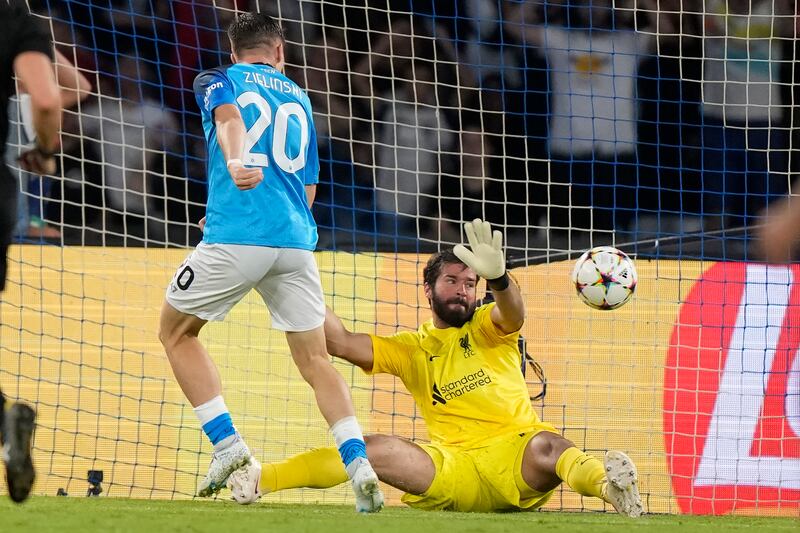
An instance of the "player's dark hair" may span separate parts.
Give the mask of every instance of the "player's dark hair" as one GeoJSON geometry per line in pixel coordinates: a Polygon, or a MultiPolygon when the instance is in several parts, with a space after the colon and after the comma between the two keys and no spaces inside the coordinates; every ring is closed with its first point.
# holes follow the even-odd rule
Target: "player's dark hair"
{"type": "Polygon", "coordinates": [[[465,267],[467,266],[455,254],[451,248],[436,253],[431,256],[423,270],[423,281],[431,287],[433,287],[441,274],[444,265],[451,264],[459,264],[465,267]]]}
{"type": "Polygon", "coordinates": [[[284,32],[277,20],[263,13],[248,13],[238,14],[229,27],[228,32],[234,53],[240,53],[247,50],[271,46],[276,39],[283,42],[285,38],[284,32]]]}

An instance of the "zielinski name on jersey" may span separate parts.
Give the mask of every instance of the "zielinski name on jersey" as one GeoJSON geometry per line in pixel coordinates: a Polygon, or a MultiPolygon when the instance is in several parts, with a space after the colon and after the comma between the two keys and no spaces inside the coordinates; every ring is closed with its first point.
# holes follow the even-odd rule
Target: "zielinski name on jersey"
{"type": "Polygon", "coordinates": [[[493,383],[491,377],[486,374],[482,367],[478,372],[468,374],[457,380],[445,384],[438,388],[434,382],[433,389],[434,406],[437,402],[445,404],[447,400],[452,400],[486,385],[493,383]]]}
{"type": "Polygon", "coordinates": [[[292,94],[299,98],[301,95],[301,89],[296,85],[287,80],[282,80],[278,78],[268,77],[263,74],[256,72],[245,72],[245,83],[253,83],[269,89],[275,90],[280,92],[292,94]]]}

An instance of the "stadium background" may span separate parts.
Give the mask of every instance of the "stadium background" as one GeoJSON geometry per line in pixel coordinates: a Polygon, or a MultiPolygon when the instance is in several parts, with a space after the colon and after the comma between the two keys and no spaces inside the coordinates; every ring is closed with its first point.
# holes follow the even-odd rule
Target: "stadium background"
{"type": "MultiPolygon", "coordinates": [[[[418,288],[418,273],[428,251],[459,241],[457,222],[479,213],[502,227],[509,238],[509,257],[533,256],[537,264],[515,270],[528,303],[527,348],[548,376],[548,396],[536,404],[543,417],[588,451],[626,448],[639,465],[648,512],[798,514],[800,484],[799,402],[794,269],[765,266],[758,287],[770,297],[773,284],[785,289],[788,304],[745,291],[744,259],[752,256],[747,230],[694,235],[705,219],[698,87],[702,64],[686,43],[669,52],[644,51],[637,69],[637,159],[611,161],[612,168],[635,167],[639,181],[616,184],[640,202],[610,204],[615,226],[571,233],[547,230],[546,216],[558,206],[554,187],[558,170],[547,155],[552,66],[531,46],[475,29],[488,28],[462,16],[465,3],[385,2],[343,6],[335,2],[201,2],[93,1],[30,2],[33,10],[51,17],[55,39],[91,78],[95,95],[65,116],[65,154],[56,179],[24,195],[58,236],[25,233],[12,252],[12,276],[0,312],[0,377],[8,394],[36,403],[40,415],[35,447],[40,494],[83,491],[87,469],[104,470],[106,495],[163,498],[190,497],[210,452],[172,377],[154,331],[165,284],[199,234],[194,223],[202,216],[205,194],[203,141],[190,84],[196,72],[228,61],[223,29],[235,8],[267,10],[281,15],[289,31],[289,75],[308,90],[316,109],[323,169],[315,213],[321,227],[319,262],[329,303],[358,330],[390,333],[428,318],[427,305],[418,288]],[[740,332],[773,362],[760,368],[761,390],[751,389],[744,378],[723,394],[758,402],[758,434],[743,437],[737,462],[777,459],[778,480],[719,472],[719,483],[695,483],[726,360],[751,350],[729,351],[732,332],[740,332]],[[666,237],[669,246],[636,245],[640,284],[634,302],[613,313],[592,312],[575,299],[561,251],[578,252],[593,242],[641,241],[666,237]],[[405,99],[426,111],[435,110],[433,124],[420,125],[414,152],[434,155],[436,168],[414,168],[416,188],[404,196],[430,200],[396,212],[382,210],[379,197],[388,191],[378,174],[386,168],[386,139],[378,130],[405,99]],[[464,179],[470,149],[482,155],[482,190],[475,196],[464,179]],[[737,328],[737,312],[749,307],[756,321],[737,328]],[[409,94],[399,81],[409,74],[421,84],[409,94]],[[410,33],[415,39],[382,44],[388,36],[410,33]],[[475,42],[488,48],[475,56],[465,51],[475,42]],[[421,190],[432,173],[438,185],[421,190]],[[134,122],[135,138],[120,125],[134,122]],[[705,272],[711,281],[695,286],[705,272]]],[[[225,323],[210,326],[204,336],[221,369],[228,402],[240,430],[263,460],[274,460],[330,441],[310,393],[292,366],[281,336],[268,329],[269,317],[252,297],[236,308],[225,323]]],[[[388,431],[424,441],[426,432],[402,386],[392,380],[367,378],[346,365],[337,366],[351,383],[359,417],[368,431],[388,431]]],[[[787,133],[784,145],[765,148],[784,193],[790,182],[793,108],[785,106],[772,131],[787,133]]],[[[350,494],[345,490],[282,492],[269,501],[345,502],[350,494]]],[[[617,3],[618,31],[643,25],[648,13],[617,3]]],[[[555,509],[600,509],[565,490],[548,505],[555,509]]],[[[558,17],[566,2],[542,2],[539,25],[569,25],[558,17]]],[[[784,102],[793,102],[795,71],[778,61],[784,102]]],[[[778,40],[784,58],[796,57],[794,40],[778,40]]],[[[725,413],[735,426],[750,414],[725,413]]],[[[615,187],[598,182],[599,194],[610,194],[615,187]]],[[[740,224],[753,222],[746,216],[730,215],[740,224]]],[[[532,378],[532,395],[541,386],[532,378]]]]}

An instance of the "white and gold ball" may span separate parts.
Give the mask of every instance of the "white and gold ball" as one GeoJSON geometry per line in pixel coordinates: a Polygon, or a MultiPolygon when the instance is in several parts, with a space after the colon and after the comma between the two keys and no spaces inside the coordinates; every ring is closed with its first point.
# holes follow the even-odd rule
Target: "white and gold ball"
{"type": "Polygon", "coordinates": [[[600,246],[587,251],[578,259],[572,273],[572,281],[581,300],[590,307],[601,310],[612,310],[620,307],[630,300],[635,291],[638,278],[633,261],[623,252],[613,247],[607,246],[600,246]]]}

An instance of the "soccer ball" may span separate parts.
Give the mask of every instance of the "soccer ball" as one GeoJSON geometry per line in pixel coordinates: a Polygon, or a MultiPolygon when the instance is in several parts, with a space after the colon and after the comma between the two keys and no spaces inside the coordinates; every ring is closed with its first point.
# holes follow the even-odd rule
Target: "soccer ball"
{"type": "Polygon", "coordinates": [[[577,260],[572,275],[572,281],[581,300],[590,307],[602,310],[612,310],[620,307],[630,300],[635,290],[638,278],[633,262],[625,253],[613,247],[607,246],[600,246],[587,251],[577,260]]]}

